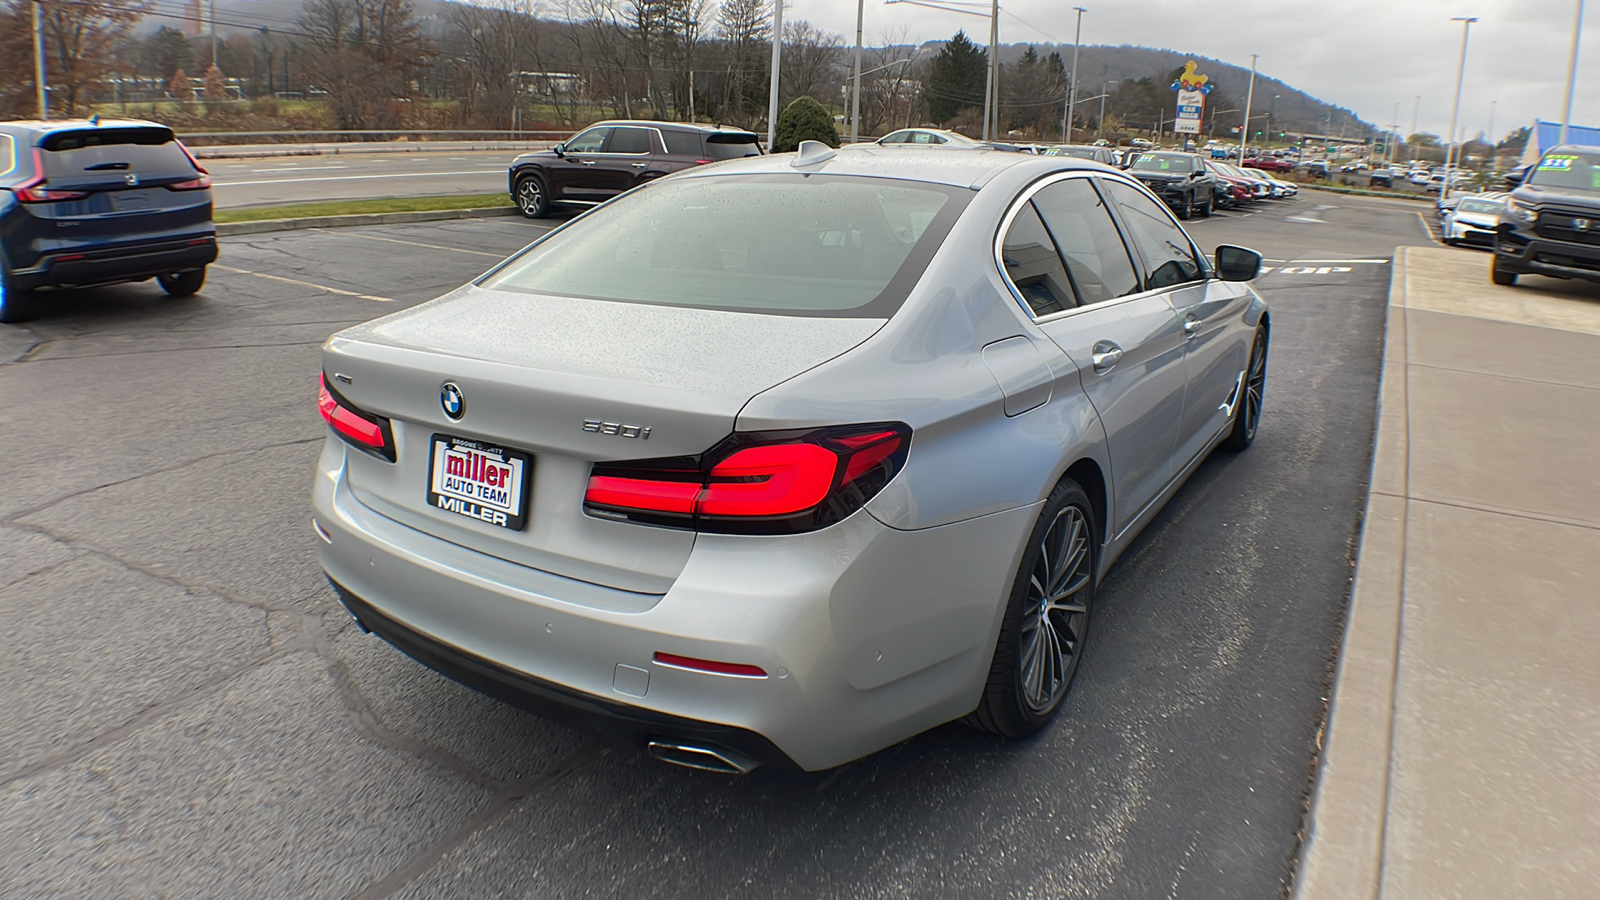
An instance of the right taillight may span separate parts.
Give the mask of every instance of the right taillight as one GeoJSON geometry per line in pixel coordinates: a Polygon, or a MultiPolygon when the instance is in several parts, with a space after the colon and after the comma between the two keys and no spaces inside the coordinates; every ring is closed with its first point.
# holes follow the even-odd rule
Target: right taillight
{"type": "Polygon", "coordinates": [[[321,415],[334,431],[349,444],[391,462],[396,460],[395,446],[389,420],[360,411],[328,386],[325,374],[321,378],[318,404],[321,415]]]}
{"type": "Polygon", "coordinates": [[[594,467],[585,496],[585,510],[593,515],[649,524],[682,527],[711,532],[767,534],[794,533],[826,527],[856,511],[884,487],[903,465],[909,449],[911,430],[901,423],[886,423],[801,431],[741,433],[729,437],[702,457],[598,464],[594,467]]]}

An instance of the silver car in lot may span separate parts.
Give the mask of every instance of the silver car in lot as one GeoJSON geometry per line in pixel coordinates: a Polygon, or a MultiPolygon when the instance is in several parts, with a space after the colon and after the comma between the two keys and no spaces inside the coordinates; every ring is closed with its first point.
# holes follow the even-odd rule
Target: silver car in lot
{"type": "Polygon", "coordinates": [[[952,719],[1013,737],[1039,730],[1057,710],[1079,666],[1099,580],[1212,448],[1249,446],[1259,423],[1268,349],[1269,311],[1248,284],[1261,264],[1253,250],[1224,246],[1207,260],[1157,199],[1130,177],[1088,161],[994,151],[832,150],[808,141],[798,154],[731,161],[660,179],[571,220],[470,284],[435,300],[336,334],[324,344],[320,408],[331,429],[316,471],[313,506],[323,568],[357,622],[425,664],[496,697],[639,744],[667,762],[733,773],[767,762],[814,771],[846,763],[952,719]]]}

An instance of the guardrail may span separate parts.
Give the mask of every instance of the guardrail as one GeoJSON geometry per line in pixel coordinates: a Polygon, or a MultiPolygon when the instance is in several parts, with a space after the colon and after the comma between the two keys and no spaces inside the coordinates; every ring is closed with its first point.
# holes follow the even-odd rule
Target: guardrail
{"type": "Polygon", "coordinates": [[[441,139],[460,140],[478,139],[504,141],[527,141],[559,140],[571,136],[572,130],[554,131],[460,129],[374,129],[364,130],[240,131],[236,132],[183,132],[179,135],[189,146],[213,146],[234,143],[357,143],[411,141],[422,142],[441,139]]]}

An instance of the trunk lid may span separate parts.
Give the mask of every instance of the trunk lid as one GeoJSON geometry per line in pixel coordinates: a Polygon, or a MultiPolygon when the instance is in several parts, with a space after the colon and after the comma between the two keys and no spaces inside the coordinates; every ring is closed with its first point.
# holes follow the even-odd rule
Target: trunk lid
{"type": "Polygon", "coordinates": [[[548,296],[466,287],[436,301],[339,333],[326,344],[322,363],[330,385],[361,410],[392,419],[397,456],[394,464],[359,452],[349,453],[348,479],[354,495],[367,506],[409,527],[540,570],[624,590],[663,594],[681,570],[693,545],[693,533],[586,517],[581,504],[594,462],[700,455],[733,431],[738,412],[751,396],[857,346],[882,326],[883,319],[791,317],[548,296]],[[529,454],[531,473],[523,493],[524,526],[520,531],[503,528],[440,508],[428,500],[435,435],[463,438],[529,454]],[[459,387],[464,407],[458,420],[447,416],[440,392],[447,381],[459,387]]]}

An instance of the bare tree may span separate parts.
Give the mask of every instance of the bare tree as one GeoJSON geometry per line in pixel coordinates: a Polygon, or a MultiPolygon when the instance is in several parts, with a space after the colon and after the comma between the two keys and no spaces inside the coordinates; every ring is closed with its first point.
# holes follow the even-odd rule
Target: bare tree
{"type": "Polygon", "coordinates": [[[423,37],[410,0],[306,0],[298,24],[310,43],[307,73],[329,94],[332,110],[340,129],[389,128],[402,124],[404,100],[410,100],[413,79],[436,51],[432,44],[423,37]]]}
{"type": "MultiPolygon", "coordinates": [[[[116,45],[152,7],[150,0],[44,0],[40,3],[51,108],[71,114],[87,110],[91,94],[113,70],[116,45]]],[[[0,110],[11,113],[35,113],[31,0],[8,0],[0,5],[0,86],[0,110]]]]}
{"type": "Polygon", "coordinates": [[[500,0],[499,5],[487,6],[452,4],[446,7],[445,17],[452,28],[448,49],[459,65],[458,80],[462,123],[491,122],[512,127],[512,123],[501,116],[510,116],[525,87],[538,88],[551,83],[544,73],[539,51],[541,32],[536,8],[530,0],[500,0]]]}
{"type": "Polygon", "coordinates": [[[905,44],[908,29],[903,26],[896,30],[884,33],[879,40],[881,46],[864,51],[862,67],[865,74],[862,81],[861,114],[862,135],[875,135],[893,129],[920,96],[920,78],[912,62],[918,54],[917,48],[905,44]]]}
{"type": "Polygon", "coordinates": [[[724,60],[719,113],[721,118],[744,127],[752,127],[755,123],[750,111],[761,107],[767,88],[767,79],[760,74],[760,60],[769,52],[771,32],[771,7],[768,0],[725,0],[718,11],[715,34],[722,45],[724,60]]]}
{"type": "Polygon", "coordinates": [[[819,30],[803,19],[784,24],[784,68],[781,86],[783,96],[780,102],[804,95],[812,96],[831,108],[838,99],[841,82],[839,75],[842,41],[839,35],[819,30]]]}

